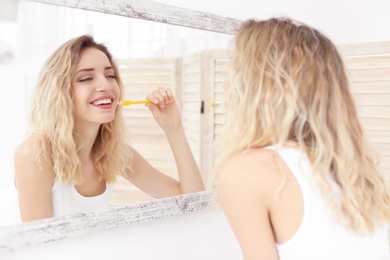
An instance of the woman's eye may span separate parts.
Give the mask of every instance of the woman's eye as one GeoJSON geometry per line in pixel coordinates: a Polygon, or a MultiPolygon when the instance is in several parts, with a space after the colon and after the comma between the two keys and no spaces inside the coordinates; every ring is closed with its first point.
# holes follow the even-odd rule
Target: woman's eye
{"type": "Polygon", "coordinates": [[[108,75],[105,77],[115,79],[117,77],[114,75],[108,75]]]}
{"type": "Polygon", "coordinates": [[[86,77],[88,78],[83,78],[79,80],[79,82],[83,82],[87,81],[92,80],[92,77],[86,77]]]}

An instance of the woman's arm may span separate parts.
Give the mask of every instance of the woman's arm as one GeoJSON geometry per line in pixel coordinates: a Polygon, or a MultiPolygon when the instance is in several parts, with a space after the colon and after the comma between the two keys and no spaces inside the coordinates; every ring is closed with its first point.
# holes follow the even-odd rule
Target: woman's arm
{"type": "Polygon", "coordinates": [[[189,193],[204,190],[204,186],[200,171],[190,148],[182,123],[181,114],[170,89],[159,88],[151,94],[146,97],[153,102],[151,104],[147,104],[157,122],[164,131],[166,135],[175,159],[180,181],[180,187],[181,193],[189,193]]]}
{"type": "Polygon", "coordinates": [[[268,155],[262,156],[262,154],[246,151],[232,157],[225,161],[217,171],[216,182],[216,189],[219,202],[240,245],[243,255],[246,260],[255,260],[259,259],[276,260],[278,257],[273,230],[270,218],[270,210],[273,197],[275,184],[273,172],[274,166],[267,161],[268,155]]]}
{"type": "Polygon", "coordinates": [[[45,159],[41,159],[42,166],[38,165],[35,151],[34,150],[34,143],[32,139],[28,139],[18,146],[14,155],[15,182],[18,193],[21,219],[23,222],[52,217],[52,197],[51,193],[54,180],[54,174],[50,165],[45,159]]]}
{"type": "Polygon", "coordinates": [[[180,183],[176,180],[161,172],[155,168],[140,154],[133,148],[129,146],[129,153],[132,153],[132,171],[125,174],[124,177],[144,192],[155,198],[161,198],[178,195],[182,194],[180,187],[180,183]]]}

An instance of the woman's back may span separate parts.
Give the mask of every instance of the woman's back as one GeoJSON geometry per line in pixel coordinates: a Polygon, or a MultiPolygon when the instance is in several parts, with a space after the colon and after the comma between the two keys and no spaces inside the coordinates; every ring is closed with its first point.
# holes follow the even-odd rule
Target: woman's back
{"type": "Polygon", "coordinates": [[[231,84],[227,90],[225,125],[220,137],[221,165],[217,172],[217,187],[221,203],[241,245],[244,256],[249,259],[375,259],[388,258],[387,226],[390,222],[390,190],[384,178],[378,172],[377,158],[366,139],[350,89],[349,79],[344,67],[344,61],[332,41],[316,29],[285,17],[262,20],[251,19],[243,23],[235,38],[235,47],[231,54],[229,80],[231,84]],[[272,151],[264,148],[271,146],[282,148],[292,143],[303,152],[280,152],[286,164],[272,151]],[[307,159],[301,160],[303,154],[307,154],[307,159]],[[365,237],[357,234],[370,234],[365,237]],[[378,231],[378,226],[384,227],[378,231]]]}
{"type": "MultiPolygon", "coordinates": [[[[313,175],[311,166],[305,154],[294,148],[283,148],[277,152],[286,164],[298,183],[302,193],[303,203],[303,215],[301,223],[298,229],[292,237],[284,243],[277,245],[279,256],[281,260],[288,259],[299,259],[301,260],[310,259],[390,259],[389,255],[388,240],[388,232],[387,227],[379,227],[375,233],[364,236],[346,229],[344,225],[336,220],[328,204],[323,197],[313,175]]],[[[343,194],[338,185],[332,180],[334,194],[339,202],[343,194]]]]}

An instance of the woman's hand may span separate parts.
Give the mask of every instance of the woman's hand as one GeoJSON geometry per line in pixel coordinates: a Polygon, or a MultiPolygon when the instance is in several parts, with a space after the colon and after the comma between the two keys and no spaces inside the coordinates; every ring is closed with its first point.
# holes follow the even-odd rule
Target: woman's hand
{"type": "Polygon", "coordinates": [[[182,125],[182,121],[180,111],[176,103],[172,92],[170,88],[165,89],[160,87],[145,97],[152,102],[146,105],[152,113],[156,121],[160,126],[166,133],[173,132],[177,131],[182,125]]]}

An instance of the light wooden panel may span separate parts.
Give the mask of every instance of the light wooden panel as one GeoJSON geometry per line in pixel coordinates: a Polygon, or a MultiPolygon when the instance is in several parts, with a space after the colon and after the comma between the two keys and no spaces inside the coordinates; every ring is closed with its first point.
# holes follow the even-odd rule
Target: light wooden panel
{"type": "Polygon", "coordinates": [[[201,96],[201,82],[203,76],[201,72],[202,61],[201,60],[201,53],[193,53],[182,58],[181,76],[182,80],[182,90],[180,94],[182,98],[183,107],[182,112],[183,123],[188,141],[196,161],[202,172],[200,165],[201,151],[200,149],[201,145],[201,126],[200,122],[201,96]]]}
{"type": "Polygon", "coordinates": [[[386,180],[390,183],[390,176],[388,176],[390,169],[389,163],[390,149],[390,42],[380,42],[376,43],[357,44],[338,46],[342,54],[351,84],[351,91],[354,97],[357,107],[360,119],[370,142],[380,158],[380,172],[385,175],[386,180]]]}
{"type": "Polygon", "coordinates": [[[228,50],[210,50],[203,53],[203,72],[204,76],[202,89],[204,104],[204,114],[202,114],[202,164],[202,170],[207,187],[212,187],[212,178],[214,169],[218,161],[219,155],[219,137],[220,129],[224,123],[223,119],[224,109],[223,105],[215,108],[210,105],[212,101],[224,101],[225,97],[225,91],[223,88],[223,84],[227,79],[229,66],[228,57],[228,50]]]}
{"type": "Polygon", "coordinates": [[[338,48],[341,54],[344,58],[348,58],[350,56],[366,55],[369,54],[370,56],[378,54],[379,55],[385,54],[389,54],[390,52],[390,41],[385,41],[381,42],[374,42],[362,43],[354,44],[342,45],[338,46],[338,48]]]}
{"type": "MultiPolygon", "coordinates": [[[[215,137],[215,128],[214,121],[215,113],[221,113],[224,108],[219,108],[215,109],[210,106],[210,102],[216,100],[223,100],[224,96],[223,92],[222,83],[226,80],[228,67],[227,56],[227,50],[208,50],[183,57],[182,64],[182,81],[183,119],[190,145],[201,171],[203,179],[207,187],[209,187],[210,179],[215,164],[215,160],[218,155],[215,137]],[[219,94],[214,94],[216,90],[219,94]]],[[[223,124],[220,120],[216,124],[223,124]]]]}
{"type": "MultiPolygon", "coordinates": [[[[174,178],[178,178],[177,170],[175,164],[174,158],[163,131],[155,121],[149,109],[143,105],[132,105],[128,107],[123,107],[123,113],[130,136],[130,143],[148,162],[161,171],[174,178]]],[[[175,95],[176,100],[178,100],[180,107],[180,97],[177,97],[178,72],[177,59],[142,59],[118,60],[118,64],[122,80],[125,87],[125,98],[132,100],[140,100],[145,99],[148,94],[159,87],[171,88],[175,95]]],[[[122,177],[119,177],[114,189],[111,205],[113,206],[126,205],[130,203],[136,203],[154,199],[140,190],[135,186],[122,177]]]]}

